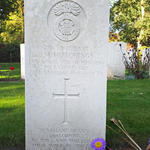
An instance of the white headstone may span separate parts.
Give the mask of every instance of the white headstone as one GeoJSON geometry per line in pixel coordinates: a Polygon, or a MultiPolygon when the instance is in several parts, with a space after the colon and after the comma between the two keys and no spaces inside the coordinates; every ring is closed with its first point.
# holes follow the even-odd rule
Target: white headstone
{"type": "Polygon", "coordinates": [[[150,55],[150,48],[145,48],[147,49],[142,49],[142,56],[141,60],[142,58],[142,63],[146,63],[149,64],[149,78],[150,76],[150,61],[149,63],[150,55]]]}
{"type": "Polygon", "coordinates": [[[21,79],[25,79],[25,45],[24,44],[20,44],[20,54],[21,68],[21,79]]]}
{"type": "Polygon", "coordinates": [[[109,11],[109,6],[107,0],[78,0],[74,1],[66,0],[62,1],[54,0],[29,0],[25,0],[25,29],[26,35],[25,39],[26,59],[26,111],[26,150],[91,150],[91,143],[94,138],[105,138],[106,118],[106,89],[107,71],[106,54],[108,47],[109,11]]]}
{"type": "Polygon", "coordinates": [[[107,59],[108,57],[108,69],[107,74],[108,78],[124,78],[125,76],[125,66],[123,62],[123,53],[127,52],[126,51],[126,43],[120,42],[112,42],[110,43],[109,44],[108,55],[107,59]],[[122,47],[122,51],[120,48],[120,43],[122,47]]]}

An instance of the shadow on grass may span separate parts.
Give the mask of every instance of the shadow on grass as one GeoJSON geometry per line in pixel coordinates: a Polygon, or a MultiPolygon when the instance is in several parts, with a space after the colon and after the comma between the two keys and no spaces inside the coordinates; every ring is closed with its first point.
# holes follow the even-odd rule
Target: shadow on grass
{"type": "Polygon", "coordinates": [[[22,148],[23,148],[25,144],[25,117],[24,110],[22,108],[14,107],[13,105],[13,108],[3,108],[2,112],[0,112],[0,123],[1,121],[0,130],[0,150],[5,150],[7,148],[9,150],[13,150],[12,147],[15,150],[19,147],[19,148],[21,147],[21,149],[17,149],[19,150],[23,150],[22,148]]]}
{"type": "MultiPolygon", "coordinates": [[[[25,150],[25,146],[20,146],[16,147],[10,147],[4,148],[1,150],[25,150]]],[[[1,148],[1,147],[0,146],[0,148],[1,148]]]]}
{"type": "Polygon", "coordinates": [[[10,113],[18,108],[19,107],[13,107],[15,106],[12,107],[0,108],[0,113],[10,113]]]}

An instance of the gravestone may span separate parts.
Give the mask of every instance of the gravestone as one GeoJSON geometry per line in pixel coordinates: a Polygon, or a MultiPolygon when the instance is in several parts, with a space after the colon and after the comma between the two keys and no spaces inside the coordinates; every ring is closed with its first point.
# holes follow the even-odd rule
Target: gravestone
{"type": "Polygon", "coordinates": [[[38,0],[25,0],[25,29],[26,69],[26,80],[25,84],[26,88],[26,150],[90,150],[92,149],[90,145],[93,140],[99,137],[105,139],[106,119],[106,92],[107,70],[106,56],[108,47],[109,11],[109,6],[107,0],[78,0],[74,1],[66,0],[62,1],[54,0],[48,0],[44,1],[38,0]]]}
{"type": "Polygon", "coordinates": [[[142,54],[142,58],[140,59],[142,59],[142,63],[146,63],[149,64],[149,78],[150,76],[150,60],[149,62],[150,56],[150,48],[145,48],[147,49],[143,49],[141,50],[142,54]]]}
{"type": "Polygon", "coordinates": [[[120,42],[111,42],[110,44],[109,42],[108,56],[107,58],[108,64],[107,77],[110,78],[120,79],[121,78],[123,79],[125,76],[125,66],[123,62],[123,53],[127,52],[126,51],[126,43],[120,42]],[[120,43],[122,47],[122,51],[120,48],[120,43]]]}
{"type": "Polygon", "coordinates": [[[20,44],[20,55],[21,69],[21,79],[25,79],[25,45],[24,44],[20,44]]]}

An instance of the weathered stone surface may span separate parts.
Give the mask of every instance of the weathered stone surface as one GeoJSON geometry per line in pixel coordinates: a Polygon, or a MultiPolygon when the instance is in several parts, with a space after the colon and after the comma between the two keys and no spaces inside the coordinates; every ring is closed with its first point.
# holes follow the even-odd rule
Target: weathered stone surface
{"type": "Polygon", "coordinates": [[[108,43],[108,33],[109,11],[107,0],[81,0],[71,1],[67,0],[63,1],[53,0],[47,0],[43,1],[39,0],[25,0],[25,29],[26,35],[25,39],[26,47],[26,103],[26,150],[90,150],[92,149],[90,145],[93,139],[98,137],[105,138],[106,112],[106,90],[107,70],[106,55],[108,43]]]}

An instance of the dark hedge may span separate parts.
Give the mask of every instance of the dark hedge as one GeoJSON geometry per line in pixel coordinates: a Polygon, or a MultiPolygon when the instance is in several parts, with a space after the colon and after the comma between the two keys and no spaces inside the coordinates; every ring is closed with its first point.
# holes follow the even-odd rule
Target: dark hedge
{"type": "Polygon", "coordinates": [[[0,63],[5,63],[8,62],[6,63],[13,62],[20,62],[20,45],[14,44],[0,44],[0,63]]]}

